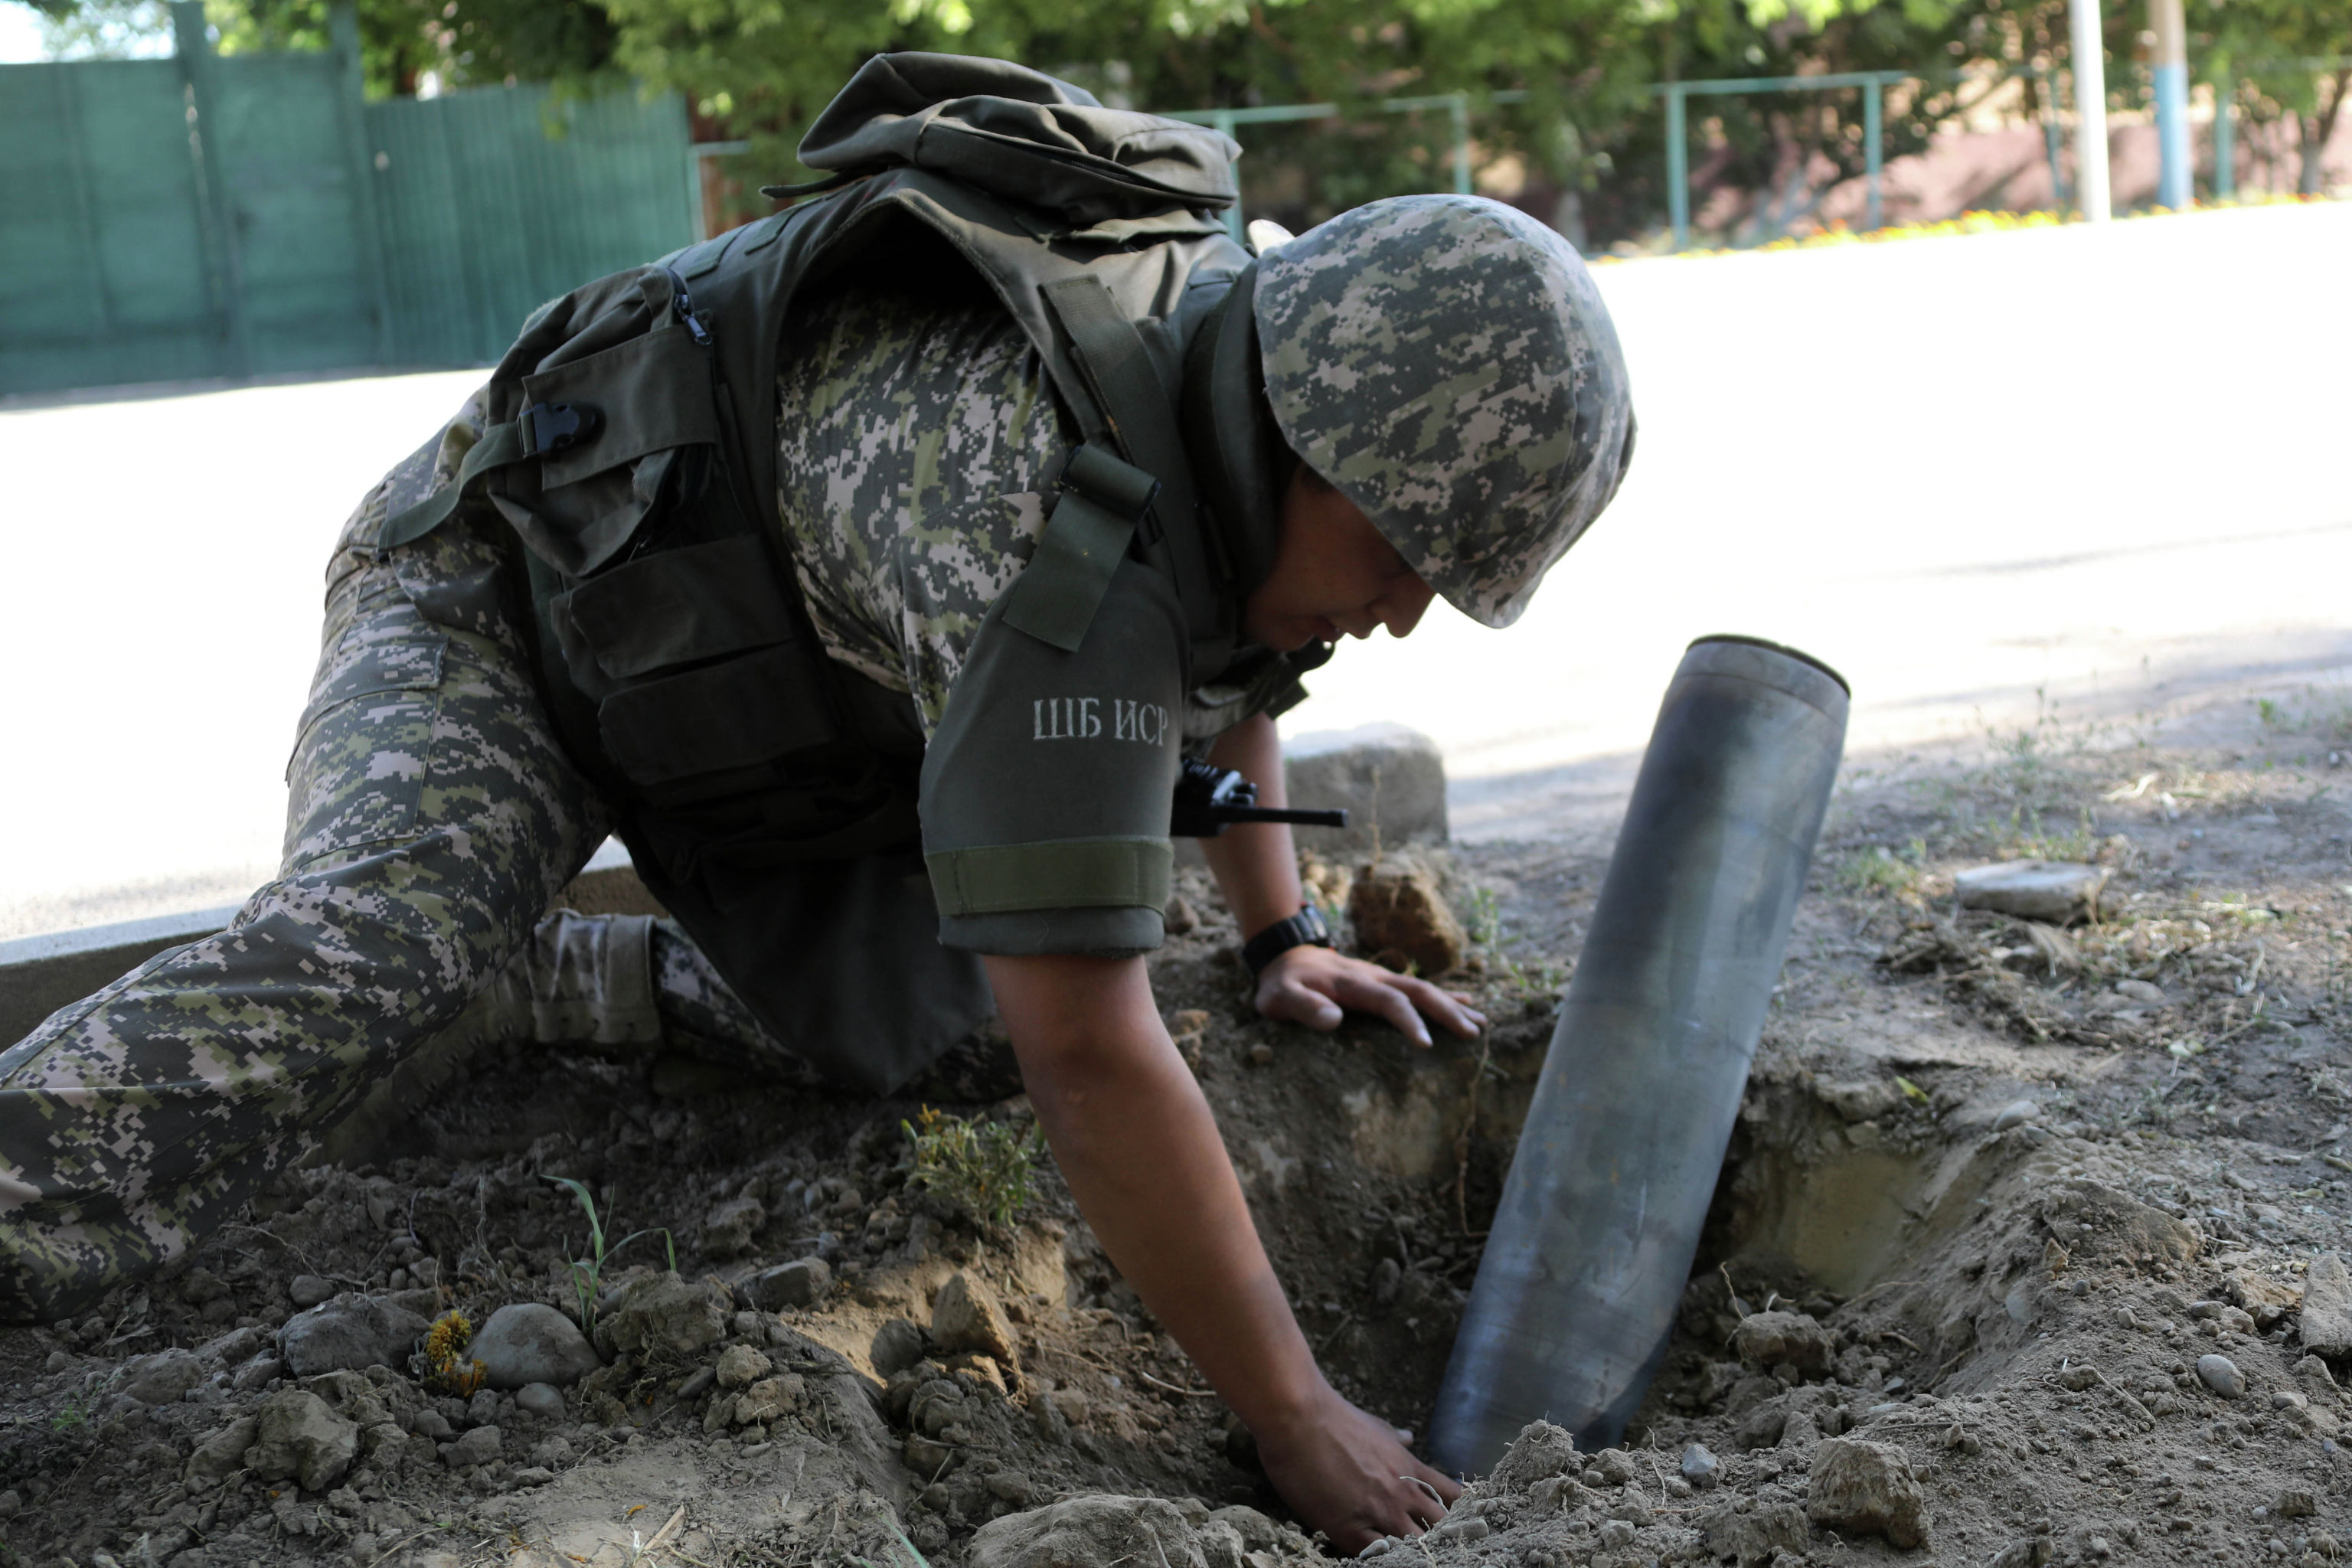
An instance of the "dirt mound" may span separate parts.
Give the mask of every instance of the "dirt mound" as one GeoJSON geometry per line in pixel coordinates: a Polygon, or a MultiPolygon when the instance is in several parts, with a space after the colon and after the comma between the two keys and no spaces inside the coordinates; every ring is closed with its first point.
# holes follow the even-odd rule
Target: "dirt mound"
{"type": "MultiPolygon", "coordinates": [[[[1668,1355],[1623,1448],[1589,1455],[1539,1423],[1429,1538],[1370,1554],[1431,1564],[1823,1563],[1883,1556],[1998,1563],[2267,1560],[2331,1568],[2352,1520],[2340,1437],[2352,1304],[2343,1264],[2351,1099],[2340,813],[2287,764],[2091,752],[1849,788],[1832,823],[1668,1355]],[[2020,858],[2095,862],[2109,869],[2098,921],[2042,941],[2019,917],[1954,908],[1954,870],[2020,858]]],[[[507,1051],[446,1089],[376,1165],[297,1171],[184,1264],[70,1321],[1,1333],[0,1523],[13,1561],[75,1568],[412,1567],[523,1557],[537,1568],[915,1562],[1269,1568],[1308,1559],[1236,1423],[1103,1256],[1046,1162],[1018,1219],[1000,1225],[917,1173],[907,1129],[922,1106],[973,1121],[973,1148],[1013,1149],[1031,1120],[1000,1041],[887,1105],[751,1084],[683,1059],[507,1051]],[[417,1326],[460,1310],[502,1368],[475,1386],[469,1351],[418,1344],[417,1326]],[[599,1259],[579,1197],[557,1177],[589,1190],[611,1252],[599,1259]]],[[[1341,1392],[1404,1427],[1423,1426],[1602,865],[1553,845],[1464,849],[1441,868],[1469,943],[1456,973],[1496,1022],[1486,1040],[1417,1052],[1370,1025],[1317,1037],[1250,1013],[1230,921],[1196,872],[1182,891],[1198,921],[1154,961],[1155,984],[1210,1100],[1298,1316],[1341,1392]]]]}

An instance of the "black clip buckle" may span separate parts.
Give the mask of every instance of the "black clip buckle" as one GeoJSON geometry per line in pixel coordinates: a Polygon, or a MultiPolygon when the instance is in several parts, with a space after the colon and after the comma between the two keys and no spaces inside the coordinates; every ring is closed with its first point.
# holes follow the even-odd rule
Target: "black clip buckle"
{"type": "Polygon", "coordinates": [[[526,456],[563,450],[594,438],[601,431],[604,416],[593,405],[538,404],[523,409],[520,417],[523,451],[526,456]]]}

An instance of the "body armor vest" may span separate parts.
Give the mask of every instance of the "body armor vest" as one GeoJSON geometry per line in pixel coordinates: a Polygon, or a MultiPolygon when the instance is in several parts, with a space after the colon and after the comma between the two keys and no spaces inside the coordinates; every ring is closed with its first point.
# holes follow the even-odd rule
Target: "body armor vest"
{"type": "MultiPolygon", "coordinates": [[[[1250,300],[1255,267],[1214,215],[1234,202],[1233,143],[1213,131],[1097,106],[1078,90],[1015,65],[961,57],[897,55],[871,60],[810,131],[802,159],[836,173],[797,205],[649,265],[595,281],[536,310],[490,378],[487,427],[450,486],[384,523],[381,548],[423,537],[469,497],[493,505],[523,547],[546,698],[567,751],[613,803],[640,873],[771,1024],[729,948],[788,940],[757,909],[780,871],[803,862],[885,859],[914,850],[921,738],[905,698],[840,669],[822,650],[801,602],[776,513],[774,395],[788,313],[802,292],[886,257],[964,265],[1023,326],[1081,432],[1034,558],[1008,591],[1003,619],[1025,634],[1076,649],[1119,559],[1132,554],[1169,577],[1184,609],[1193,686],[1214,679],[1234,657],[1241,601],[1272,563],[1280,444],[1265,409],[1250,300]]],[[[875,918],[931,952],[968,993],[977,964],[931,940],[928,896],[875,918]]]]}

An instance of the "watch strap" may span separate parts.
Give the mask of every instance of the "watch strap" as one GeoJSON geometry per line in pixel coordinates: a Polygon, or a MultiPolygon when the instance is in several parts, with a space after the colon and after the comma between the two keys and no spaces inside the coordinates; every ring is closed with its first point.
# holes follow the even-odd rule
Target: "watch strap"
{"type": "Polygon", "coordinates": [[[1334,946],[1332,936],[1318,907],[1310,903],[1303,907],[1298,912],[1263,930],[1246,942],[1242,949],[1242,957],[1255,979],[1278,955],[1297,946],[1315,945],[1328,948],[1334,946]]]}

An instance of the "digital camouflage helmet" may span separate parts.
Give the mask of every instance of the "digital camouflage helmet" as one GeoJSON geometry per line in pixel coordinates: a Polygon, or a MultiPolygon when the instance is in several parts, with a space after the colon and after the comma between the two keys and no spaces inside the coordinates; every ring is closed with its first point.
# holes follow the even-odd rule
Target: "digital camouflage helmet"
{"type": "Polygon", "coordinates": [[[1308,465],[1364,511],[1409,564],[1456,608],[1491,627],[1507,626],[1522,614],[1542,577],[1613,498],[1633,449],[1634,423],[1623,359],[1608,311],[1577,251],[1555,232],[1509,205],[1467,195],[1418,195],[1380,200],[1351,210],[1274,249],[1260,261],[1254,301],[1268,400],[1284,439],[1308,465]]]}

